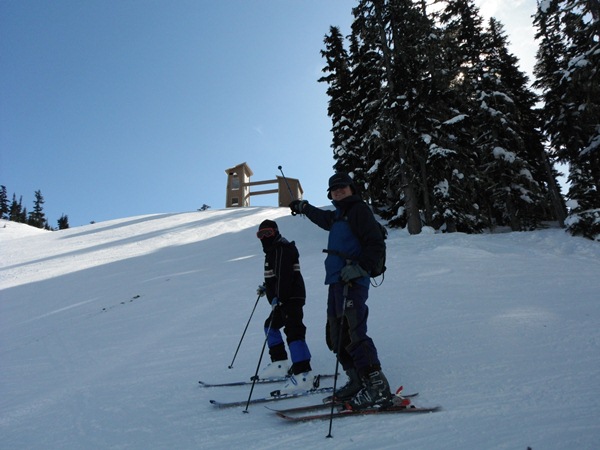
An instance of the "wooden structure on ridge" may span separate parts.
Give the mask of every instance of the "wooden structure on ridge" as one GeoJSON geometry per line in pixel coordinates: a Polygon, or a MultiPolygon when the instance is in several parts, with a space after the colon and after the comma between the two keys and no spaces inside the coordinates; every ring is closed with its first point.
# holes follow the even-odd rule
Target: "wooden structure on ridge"
{"type": "Polygon", "coordinates": [[[226,208],[235,207],[245,207],[250,206],[250,197],[255,195],[278,194],[278,205],[281,207],[287,207],[292,200],[298,199],[302,199],[303,194],[303,190],[298,179],[276,176],[276,179],[271,180],[251,182],[250,177],[254,174],[245,162],[225,171],[227,176],[226,208]],[[270,184],[276,184],[277,188],[259,191],[251,191],[251,186],[267,185],[270,184]]]}

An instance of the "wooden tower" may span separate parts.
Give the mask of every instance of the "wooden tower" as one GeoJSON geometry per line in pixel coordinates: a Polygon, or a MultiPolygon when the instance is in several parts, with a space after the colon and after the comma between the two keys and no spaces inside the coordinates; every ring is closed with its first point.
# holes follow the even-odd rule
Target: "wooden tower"
{"type": "Polygon", "coordinates": [[[250,202],[249,194],[250,190],[249,185],[249,179],[254,174],[245,162],[232,168],[226,169],[227,180],[226,207],[240,207],[249,206],[250,202]]]}
{"type": "Polygon", "coordinates": [[[278,205],[281,207],[286,207],[295,199],[302,199],[303,194],[303,190],[298,179],[277,176],[276,179],[263,181],[250,182],[250,177],[254,174],[245,162],[236,166],[226,170],[227,180],[226,207],[243,207],[250,206],[250,197],[255,195],[274,194],[278,194],[278,205]],[[278,188],[259,191],[251,192],[249,187],[268,184],[276,184],[278,188]]]}

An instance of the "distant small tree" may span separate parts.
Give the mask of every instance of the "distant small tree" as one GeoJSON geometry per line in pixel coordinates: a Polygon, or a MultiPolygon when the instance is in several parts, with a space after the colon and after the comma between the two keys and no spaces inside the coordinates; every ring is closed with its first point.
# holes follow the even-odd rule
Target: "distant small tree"
{"type": "Polygon", "coordinates": [[[16,200],[16,196],[17,195],[13,194],[12,200],[9,211],[9,220],[14,222],[25,223],[26,221],[26,211],[22,205],[22,195],[19,199],[19,201],[16,200]]]}
{"type": "Polygon", "coordinates": [[[43,209],[44,199],[42,195],[40,189],[35,192],[35,198],[33,211],[29,215],[28,224],[35,227],[40,228],[47,228],[47,223],[43,209]]]}
{"type": "Polygon", "coordinates": [[[2,184],[0,187],[0,218],[7,219],[9,218],[9,214],[10,210],[7,193],[6,187],[2,184]]]}
{"type": "Polygon", "coordinates": [[[58,220],[58,229],[60,230],[67,229],[69,228],[68,217],[67,215],[63,214],[58,220]]]}

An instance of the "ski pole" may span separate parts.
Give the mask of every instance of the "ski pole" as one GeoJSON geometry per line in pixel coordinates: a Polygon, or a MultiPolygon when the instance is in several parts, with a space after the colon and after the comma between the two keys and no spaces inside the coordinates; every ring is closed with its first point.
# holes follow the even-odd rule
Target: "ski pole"
{"type": "Polygon", "coordinates": [[[336,362],[334,374],[334,381],[332,397],[332,403],[330,411],[329,429],[328,434],[325,438],[332,438],[332,430],[333,416],[335,404],[335,393],[337,385],[338,373],[339,366],[340,362],[339,353],[341,349],[341,344],[342,338],[345,313],[348,291],[349,284],[345,283],[343,291],[343,299],[342,314],[340,319],[338,339],[336,353],[336,362]]]}
{"type": "Polygon", "coordinates": [[[242,411],[247,414],[252,395],[255,384],[258,378],[258,373],[265,349],[267,344],[269,333],[273,324],[274,318],[275,309],[278,303],[274,303],[272,306],[271,316],[268,328],[267,327],[266,336],[262,348],[259,358],[256,370],[254,375],[252,378],[252,383],[248,399],[246,405],[245,410],[242,411]]]}
{"type": "MultiPolygon", "coordinates": [[[[282,175],[284,181],[287,187],[290,197],[290,198],[292,201],[296,200],[296,199],[287,180],[287,179],[284,174],[282,168],[282,166],[278,166],[278,168],[280,171],[282,175]]],[[[297,213],[293,211],[290,213],[294,216],[298,214],[297,213]]]]}
{"type": "Polygon", "coordinates": [[[295,196],[293,194],[289,184],[286,177],[285,176],[282,169],[282,168],[281,164],[278,168],[282,174],[282,176],[286,185],[292,201],[295,200],[295,196]]]}
{"type": "Polygon", "coordinates": [[[232,370],[234,362],[236,358],[242,342],[249,325],[254,313],[258,303],[261,296],[259,293],[253,309],[246,325],[243,332],[232,360],[231,364],[227,367],[232,370]]]}

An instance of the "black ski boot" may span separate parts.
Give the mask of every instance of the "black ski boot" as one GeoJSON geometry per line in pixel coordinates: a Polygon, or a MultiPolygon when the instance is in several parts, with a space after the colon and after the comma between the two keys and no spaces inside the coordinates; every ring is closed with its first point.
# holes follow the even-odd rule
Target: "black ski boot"
{"type": "Polygon", "coordinates": [[[348,381],[334,392],[333,397],[337,401],[343,402],[349,400],[353,397],[363,388],[363,384],[361,379],[356,370],[352,368],[346,371],[348,377],[348,381]]]}
{"type": "Polygon", "coordinates": [[[393,395],[391,394],[389,384],[385,376],[381,370],[370,372],[364,380],[364,387],[351,399],[347,403],[347,408],[354,410],[359,410],[374,407],[385,407],[391,405],[393,402],[393,395]]]}

